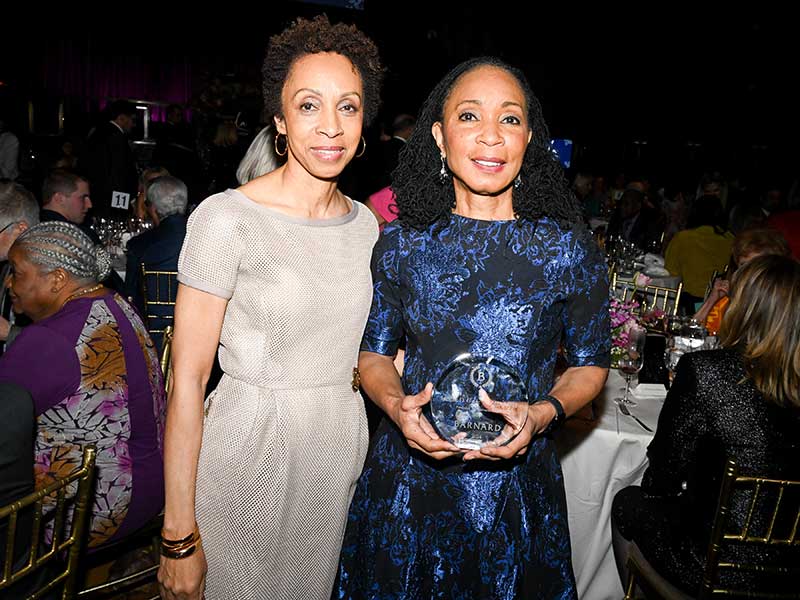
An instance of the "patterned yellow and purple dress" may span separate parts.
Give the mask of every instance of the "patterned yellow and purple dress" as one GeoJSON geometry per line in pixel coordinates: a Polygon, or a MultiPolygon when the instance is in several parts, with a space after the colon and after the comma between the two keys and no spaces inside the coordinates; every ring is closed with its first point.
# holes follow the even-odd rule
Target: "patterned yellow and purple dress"
{"type": "Polygon", "coordinates": [[[141,320],[131,306],[117,294],[110,292],[99,297],[85,297],[70,301],[55,314],[26,327],[0,360],[0,381],[13,382],[28,390],[33,398],[37,419],[34,465],[37,488],[80,467],[83,445],[95,444],[97,448],[97,478],[91,522],[90,548],[120,538],[140,527],[161,510],[164,498],[162,445],[165,410],[165,395],[157,354],[141,320]]]}

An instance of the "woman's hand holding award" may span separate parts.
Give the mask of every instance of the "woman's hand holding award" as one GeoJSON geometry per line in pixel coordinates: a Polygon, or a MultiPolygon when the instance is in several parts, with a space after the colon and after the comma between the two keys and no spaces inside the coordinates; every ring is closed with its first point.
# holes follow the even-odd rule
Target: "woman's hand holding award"
{"type": "Polygon", "coordinates": [[[434,387],[430,404],[425,407],[426,416],[441,437],[462,449],[475,450],[487,445],[498,446],[506,444],[520,432],[526,423],[528,412],[528,401],[526,387],[520,376],[513,368],[494,357],[477,356],[467,353],[458,356],[444,369],[434,387]]]}

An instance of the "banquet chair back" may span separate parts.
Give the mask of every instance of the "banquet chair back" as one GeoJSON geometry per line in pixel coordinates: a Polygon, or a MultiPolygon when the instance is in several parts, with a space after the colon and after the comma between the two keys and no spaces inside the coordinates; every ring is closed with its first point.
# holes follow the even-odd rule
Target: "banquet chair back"
{"type": "Polygon", "coordinates": [[[658,308],[668,315],[677,315],[680,297],[682,292],[682,282],[678,282],[677,288],[673,288],[650,285],[645,286],[644,292],[648,305],[648,310],[652,310],[658,308]]]}
{"type": "Polygon", "coordinates": [[[165,388],[168,393],[170,388],[172,372],[171,355],[171,347],[174,335],[173,325],[167,325],[163,333],[162,350],[160,360],[160,364],[164,379],[165,388]]]}
{"type": "MultiPolygon", "coordinates": [[[[707,551],[703,578],[698,598],[703,599],[719,596],[739,596],[751,598],[799,598],[798,585],[800,573],[800,481],[759,476],[740,475],[738,467],[734,461],[728,460],[724,468],[721,487],[707,551]],[[757,582],[757,591],[739,589],[732,583],[722,581],[725,573],[763,577],[757,582]],[[732,561],[729,550],[746,548],[752,549],[747,561],[732,561]],[[746,507],[743,521],[736,520],[731,509],[735,502],[746,507]]],[[[629,576],[625,599],[633,598],[637,585],[654,592],[665,598],[688,598],[656,572],[634,543],[628,558],[629,576]]]]}
{"type": "Polygon", "coordinates": [[[683,285],[680,281],[676,288],[648,285],[638,289],[632,281],[620,279],[616,273],[612,273],[610,281],[610,288],[615,297],[623,302],[631,300],[636,293],[641,298],[644,304],[643,309],[648,310],[659,308],[669,315],[677,315],[679,303],[683,285]]]}
{"type": "Polygon", "coordinates": [[[91,509],[95,472],[96,448],[92,444],[84,447],[82,465],[77,471],[0,509],[0,522],[6,529],[4,537],[5,553],[0,580],[0,597],[7,592],[17,594],[20,587],[41,577],[41,583],[35,591],[26,590],[27,600],[34,600],[52,594],[60,587],[62,600],[75,598],[81,558],[88,531],[88,522],[91,509]],[[15,551],[19,517],[32,510],[30,546],[25,552],[27,558],[19,560],[15,569],[15,551]],[[42,544],[43,533],[50,518],[53,524],[51,539],[42,544]],[[71,523],[67,528],[67,511],[73,507],[71,523]],[[47,517],[43,515],[45,504],[49,511],[47,517]]]}
{"type": "Polygon", "coordinates": [[[623,302],[628,301],[632,296],[635,288],[632,281],[620,279],[615,269],[610,274],[610,281],[609,285],[611,293],[618,299],[623,302]]]}
{"type": "Polygon", "coordinates": [[[174,309],[178,286],[177,271],[148,270],[142,264],[142,292],[144,303],[146,325],[151,336],[160,350],[165,328],[174,322],[174,309]]]}
{"type": "MultiPolygon", "coordinates": [[[[156,581],[160,560],[161,531],[163,527],[163,511],[137,530],[117,541],[103,546],[102,552],[95,552],[81,565],[86,569],[103,565],[110,559],[112,563],[120,557],[136,556],[132,564],[123,570],[121,574],[115,576],[113,567],[109,579],[98,584],[82,588],[76,595],[76,600],[99,600],[134,597],[139,598],[150,592],[156,581]],[[143,559],[142,554],[147,554],[147,560],[143,559]]],[[[148,595],[148,600],[157,600],[158,596],[152,597],[148,595]]]]}

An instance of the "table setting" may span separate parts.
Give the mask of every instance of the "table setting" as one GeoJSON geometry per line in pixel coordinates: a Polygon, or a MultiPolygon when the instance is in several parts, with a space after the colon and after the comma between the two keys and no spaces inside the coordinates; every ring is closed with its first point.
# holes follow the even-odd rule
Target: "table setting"
{"type": "Polygon", "coordinates": [[[152,221],[132,217],[124,220],[116,219],[109,219],[101,217],[94,222],[93,228],[98,235],[102,243],[111,256],[112,267],[124,280],[126,265],[126,245],[131,238],[153,227],[152,221]]]}
{"type": "Polygon", "coordinates": [[[579,596],[582,600],[620,599],[624,594],[615,563],[611,542],[610,514],[614,495],[627,486],[639,484],[647,467],[647,447],[655,435],[659,417],[678,361],[684,353],[717,347],[718,342],[698,323],[690,318],[655,312],[637,300],[636,294],[625,300],[615,295],[612,290],[610,301],[612,365],[604,388],[588,407],[567,421],[555,440],[561,462],[566,492],[573,564],[579,596]]]}

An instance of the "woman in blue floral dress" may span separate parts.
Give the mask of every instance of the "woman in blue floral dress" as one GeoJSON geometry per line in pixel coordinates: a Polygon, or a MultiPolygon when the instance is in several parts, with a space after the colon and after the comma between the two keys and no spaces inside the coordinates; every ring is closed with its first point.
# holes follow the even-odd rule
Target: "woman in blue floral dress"
{"type": "MultiPolygon", "coordinates": [[[[386,227],[373,255],[374,295],[359,362],[363,388],[386,415],[376,433],[350,509],[334,596],[344,599],[459,599],[576,598],[562,474],[550,433],[553,426],[588,403],[603,387],[609,361],[608,288],[605,265],[582,220],[581,208],[569,191],[559,164],[548,148],[549,137],[539,104],[521,72],[493,58],[479,58],[460,64],[435,87],[427,101],[392,181],[401,217],[386,227]],[[439,437],[421,410],[431,399],[432,384],[454,357],[465,352],[495,356],[518,371],[527,385],[530,403],[522,415],[504,414],[515,437],[505,445],[490,445],[466,452],[439,437]],[[391,361],[402,338],[407,339],[402,381],[391,361]],[[556,382],[554,370],[560,344],[570,365],[556,382]]],[[[501,413],[500,404],[487,400],[484,407],[501,413]]]]}

